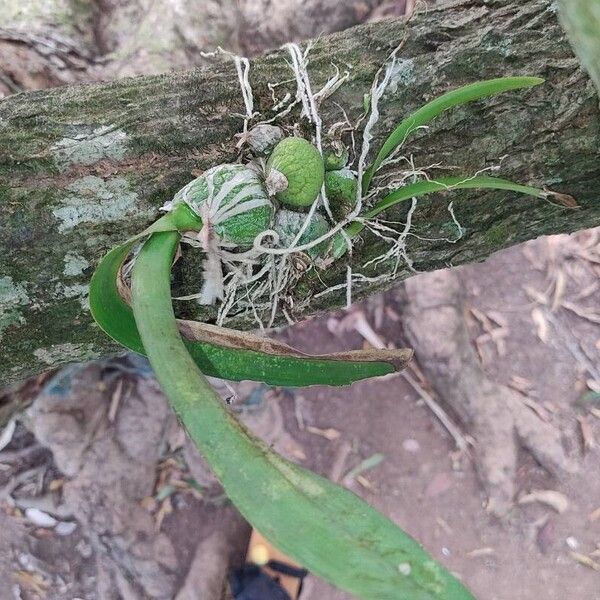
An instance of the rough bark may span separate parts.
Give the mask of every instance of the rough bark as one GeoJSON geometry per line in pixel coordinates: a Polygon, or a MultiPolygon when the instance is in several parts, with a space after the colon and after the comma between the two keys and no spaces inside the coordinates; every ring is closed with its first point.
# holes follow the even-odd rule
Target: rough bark
{"type": "MultiPolygon", "coordinates": [[[[87,285],[94,266],[106,250],[153,221],[161,204],[190,179],[192,172],[235,158],[235,135],[240,129],[243,105],[232,63],[224,60],[209,69],[17,95],[0,103],[0,197],[2,216],[0,235],[0,326],[2,341],[0,387],[64,362],[97,357],[117,349],[92,323],[86,304],[87,285]]],[[[600,213],[595,192],[600,182],[598,104],[592,84],[580,68],[561,30],[551,1],[532,0],[519,4],[504,0],[463,0],[414,18],[408,26],[399,21],[370,24],[321,38],[313,46],[309,70],[317,88],[333,73],[332,60],[341,67],[352,64],[351,80],[321,107],[325,124],[340,121],[340,103],[354,120],[361,112],[363,95],[386,56],[407,35],[393,92],[384,96],[376,143],[408,111],[449,88],[479,79],[507,74],[540,74],[548,83],[530,92],[511,94],[450,113],[407,148],[418,164],[461,165],[466,173],[483,168],[506,154],[501,175],[549,187],[575,196],[581,208],[575,210],[500,193],[455,193],[455,212],[465,232],[460,242],[430,241],[421,238],[449,238],[457,233],[444,200],[422,200],[412,219],[417,237],[409,238],[408,251],[416,269],[426,270],[483,259],[494,251],[541,234],[572,231],[598,224],[600,213]]],[[[257,109],[269,118],[272,102],[267,83],[290,79],[285,52],[278,51],[252,61],[251,77],[257,109]]],[[[316,300],[311,297],[324,287],[319,278],[309,276],[294,289],[297,317],[344,303],[344,289],[316,300]]],[[[379,241],[367,237],[352,259],[355,269],[384,249],[379,241]]],[[[342,261],[319,275],[329,285],[345,281],[346,267],[342,261]]],[[[214,312],[191,303],[181,308],[184,315],[209,320],[214,312]]],[[[178,270],[176,283],[194,280],[196,268],[192,263],[178,270]]],[[[354,288],[356,298],[383,288],[368,283],[354,288]]],[[[389,220],[402,220],[406,207],[390,211],[389,220]]],[[[252,320],[233,319],[232,326],[252,328],[252,320]]],[[[413,272],[401,267],[395,279],[405,278],[413,272]]],[[[299,120],[294,112],[284,120],[288,126],[299,120]]]]}

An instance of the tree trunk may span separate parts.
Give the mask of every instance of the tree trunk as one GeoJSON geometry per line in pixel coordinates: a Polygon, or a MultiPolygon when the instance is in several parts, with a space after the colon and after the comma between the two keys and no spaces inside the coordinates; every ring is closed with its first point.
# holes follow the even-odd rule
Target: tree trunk
{"type": "MultiPolygon", "coordinates": [[[[224,59],[207,69],[15,95],[0,103],[0,197],[2,216],[0,232],[0,328],[1,342],[0,387],[20,380],[28,375],[70,361],[81,361],[113,352],[117,349],[92,322],[86,302],[89,278],[99,258],[109,249],[157,219],[158,208],[192,177],[191,172],[236,159],[234,135],[240,131],[243,102],[232,61],[224,59]]],[[[375,72],[404,37],[394,88],[383,97],[374,148],[406,113],[449,88],[480,79],[510,74],[540,74],[548,83],[528,92],[505,94],[493,100],[452,111],[411,142],[406,150],[420,167],[436,163],[461,166],[460,172],[471,173],[495,163],[503,156],[501,175],[573,195],[581,208],[573,209],[502,193],[453,193],[454,211],[465,233],[457,243],[448,243],[458,231],[447,209],[448,199],[433,198],[419,202],[407,248],[415,269],[429,270],[483,259],[496,250],[546,233],[569,232],[598,224],[600,212],[595,191],[600,183],[598,105],[593,85],[581,69],[563,34],[551,1],[463,0],[414,18],[407,27],[401,20],[364,25],[316,40],[310,54],[310,75],[317,90],[334,72],[333,62],[343,70],[352,65],[350,80],[320,108],[326,126],[342,119],[340,104],[356,122],[375,72]]],[[[314,300],[315,293],[346,280],[346,264],[341,260],[317,277],[310,274],[294,289],[295,317],[340,305],[346,300],[343,288],[314,300]]],[[[266,118],[273,116],[271,93],[266,84],[289,80],[292,75],[283,50],[253,60],[250,75],[257,110],[266,118]]],[[[372,277],[390,266],[361,268],[364,263],[387,249],[380,240],[367,236],[352,258],[354,269],[372,277]]],[[[210,320],[215,312],[191,302],[180,307],[184,316],[210,320]]],[[[355,299],[389,286],[391,279],[385,282],[354,284],[355,299]]],[[[176,272],[176,285],[194,280],[198,268],[188,263],[176,272]]],[[[234,318],[229,324],[242,329],[255,326],[251,318],[234,318]]],[[[403,220],[407,207],[399,207],[385,216],[392,221],[403,220]]],[[[276,89],[278,97],[295,92],[292,81],[276,89]]],[[[393,277],[401,280],[413,272],[403,265],[393,277]]],[[[286,126],[300,120],[297,111],[284,118],[286,126]]]]}

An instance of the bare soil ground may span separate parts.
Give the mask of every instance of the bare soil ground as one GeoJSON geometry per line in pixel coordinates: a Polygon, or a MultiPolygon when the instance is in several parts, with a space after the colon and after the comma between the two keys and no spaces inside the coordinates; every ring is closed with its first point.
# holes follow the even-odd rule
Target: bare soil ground
{"type": "MultiPolygon", "coordinates": [[[[485,497],[469,457],[456,451],[455,441],[401,375],[339,389],[321,387],[272,395],[257,387],[237,388],[247,421],[280,450],[316,471],[341,481],[396,521],[470,586],[480,600],[600,599],[600,465],[596,440],[600,434],[597,398],[592,392],[600,364],[600,327],[598,323],[598,231],[541,239],[497,254],[484,263],[459,269],[467,294],[466,307],[472,316],[472,338],[487,372],[498,382],[517,387],[531,410],[560,429],[569,455],[579,463],[579,473],[558,482],[523,452],[517,476],[517,501],[534,493],[530,503],[516,505],[503,521],[485,511],[485,497]],[[347,473],[378,453],[384,460],[349,478],[347,473]]],[[[188,446],[142,362],[80,366],[48,384],[27,418],[39,441],[20,426],[0,456],[1,526],[0,597],[30,599],[173,598],[184,584],[193,560],[207,569],[222,569],[227,562],[240,563],[250,531],[227,503],[201,461],[188,446]],[[53,515],[59,521],[78,524],[72,532],[42,525],[32,507],[53,515]],[[222,557],[210,566],[215,555],[222,557]]],[[[348,316],[342,313],[301,323],[281,335],[302,349],[326,351],[355,348],[367,343],[356,330],[333,335],[348,316]]],[[[394,291],[355,310],[352,323],[361,312],[387,343],[403,344],[402,322],[394,291]]],[[[302,600],[350,598],[316,579],[309,578],[302,600]]]]}

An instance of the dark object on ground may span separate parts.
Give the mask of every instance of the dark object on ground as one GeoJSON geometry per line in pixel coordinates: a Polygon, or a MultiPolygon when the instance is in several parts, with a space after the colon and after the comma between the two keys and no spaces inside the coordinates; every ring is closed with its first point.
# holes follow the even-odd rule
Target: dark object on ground
{"type": "MultiPolygon", "coordinates": [[[[236,600],[292,600],[285,590],[281,587],[277,581],[256,565],[245,565],[241,568],[233,572],[230,577],[231,590],[236,600]]],[[[271,560],[267,565],[271,570],[302,579],[309,573],[306,570],[293,567],[280,562],[271,560]]]]}

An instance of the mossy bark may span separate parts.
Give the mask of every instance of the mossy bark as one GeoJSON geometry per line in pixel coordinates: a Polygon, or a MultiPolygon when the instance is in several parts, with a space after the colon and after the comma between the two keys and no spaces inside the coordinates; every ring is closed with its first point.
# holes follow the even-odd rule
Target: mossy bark
{"type": "MultiPolygon", "coordinates": [[[[155,220],[160,206],[192,177],[191,173],[235,158],[243,103],[232,62],[224,60],[207,69],[15,95],[0,103],[0,292],[0,388],[55,365],[101,356],[118,350],[92,322],[86,303],[87,286],[94,267],[106,251],[155,220]]],[[[530,91],[509,94],[450,112],[405,148],[418,165],[461,165],[461,172],[470,173],[494,164],[503,156],[501,175],[573,195],[581,208],[573,209],[503,193],[453,193],[454,211],[465,233],[457,243],[426,240],[456,237],[457,230],[447,209],[449,196],[419,201],[407,249],[416,269],[427,270],[479,260],[504,247],[547,233],[570,232],[600,223],[597,190],[600,184],[600,131],[598,103],[592,83],[580,67],[560,27],[552,1],[463,0],[414,18],[408,26],[396,21],[365,25],[318,39],[312,48],[309,70],[317,90],[334,72],[332,61],[344,69],[351,64],[350,80],[321,107],[325,125],[341,120],[340,104],[354,121],[362,111],[363,96],[388,54],[406,35],[392,89],[383,97],[374,147],[403,115],[443,91],[475,80],[511,74],[535,74],[547,78],[546,84],[530,91]]],[[[315,294],[346,279],[346,266],[342,260],[317,277],[308,276],[293,290],[297,317],[341,305],[345,300],[345,289],[314,299],[315,294]]],[[[267,118],[273,115],[269,83],[291,79],[285,51],[274,52],[252,61],[251,77],[257,109],[267,118]]],[[[378,240],[365,236],[366,243],[358,246],[352,260],[354,269],[373,277],[390,265],[362,269],[363,264],[386,249],[378,240]]],[[[176,269],[176,285],[195,280],[197,266],[191,260],[176,269]]],[[[202,319],[211,318],[213,312],[190,303],[181,306],[182,315],[202,319]]],[[[388,283],[355,285],[355,299],[376,291],[388,283]]],[[[407,207],[400,207],[387,215],[391,221],[402,220],[407,207]]],[[[251,328],[255,323],[250,318],[231,321],[234,327],[251,328]]],[[[279,96],[295,91],[291,82],[277,89],[279,96]]],[[[395,279],[408,277],[413,271],[401,266],[395,279]]],[[[289,125],[299,120],[298,113],[291,113],[282,122],[289,125]]]]}

